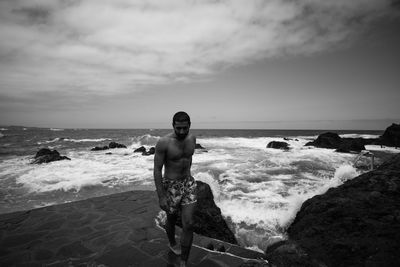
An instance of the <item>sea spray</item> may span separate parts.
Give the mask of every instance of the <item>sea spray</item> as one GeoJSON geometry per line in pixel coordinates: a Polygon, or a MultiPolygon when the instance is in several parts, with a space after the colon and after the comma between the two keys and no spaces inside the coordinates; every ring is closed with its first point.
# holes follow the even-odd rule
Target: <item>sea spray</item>
{"type": "MultiPolygon", "coordinates": [[[[294,219],[302,204],[308,199],[318,194],[322,194],[331,187],[338,186],[346,180],[353,178],[359,174],[350,164],[344,164],[337,167],[335,171],[331,171],[330,175],[324,172],[307,173],[296,178],[295,170],[288,168],[292,171],[292,175],[288,174],[280,174],[274,170],[273,176],[267,176],[262,179],[254,179],[249,172],[242,170],[241,173],[246,175],[247,179],[238,179],[237,174],[231,170],[227,171],[216,178],[210,172],[197,174],[197,178],[210,184],[213,191],[217,205],[221,208],[223,215],[227,217],[228,224],[235,234],[240,244],[247,247],[254,247],[255,243],[259,249],[263,250],[275,242],[286,238],[286,229],[294,219]]],[[[282,171],[285,172],[284,166],[282,171]]]]}
{"type": "Polygon", "coordinates": [[[155,146],[160,137],[161,136],[155,136],[148,134],[146,134],[141,136],[135,137],[133,137],[131,141],[132,143],[132,145],[139,146],[139,145],[148,146],[155,146]]]}
{"type": "Polygon", "coordinates": [[[361,174],[353,165],[347,164],[343,164],[336,168],[333,177],[326,182],[323,186],[316,191],[316,194],[322,194],[326,192],[329,188],[336,187],[343,184],[345,181],[350,180],[357,176],[361,174]]]}

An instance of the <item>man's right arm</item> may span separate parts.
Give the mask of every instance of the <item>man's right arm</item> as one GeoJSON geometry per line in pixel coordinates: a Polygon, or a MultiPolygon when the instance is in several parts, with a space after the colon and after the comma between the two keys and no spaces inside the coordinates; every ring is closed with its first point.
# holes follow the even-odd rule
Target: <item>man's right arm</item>
{"type": "Polygon", "coordinates": [[[156,145],[155,149],[154,164],[154,172],[153,170],[155,184],[158,196],[160,200],[165,197],[165,193],[162,184],[162,169],[165,162],[165,156],[167,148],[167,144],[165,140],[161,138],[156,145]]]}

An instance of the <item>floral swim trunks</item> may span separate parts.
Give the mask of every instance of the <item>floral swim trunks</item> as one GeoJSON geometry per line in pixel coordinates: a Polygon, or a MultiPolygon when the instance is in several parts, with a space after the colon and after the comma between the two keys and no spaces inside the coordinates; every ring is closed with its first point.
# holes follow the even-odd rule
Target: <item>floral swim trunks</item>
{"type": "Polygon", "coordinates": [[[177,212],[181,205],[186,205],[198,202],[197,201],[196,188],[196,181],[192,176],[188,176],[190,177],[180,180],[175,180],[163,179],[163,186],[166,191],[167,195],[168,213],[172,214],[177,212]]]}

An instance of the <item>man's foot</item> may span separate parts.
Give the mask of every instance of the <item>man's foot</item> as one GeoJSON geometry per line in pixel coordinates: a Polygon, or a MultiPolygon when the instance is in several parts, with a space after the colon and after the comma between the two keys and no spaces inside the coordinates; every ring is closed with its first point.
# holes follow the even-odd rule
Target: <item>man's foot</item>
{"type": "Polygon", "coordinates": [[[181,255],[181,249],[179,245],[177,244],[176,243],[173,247],[170,243],[168,246],[171,251],[175,254],[177,255],[181,255]]]}

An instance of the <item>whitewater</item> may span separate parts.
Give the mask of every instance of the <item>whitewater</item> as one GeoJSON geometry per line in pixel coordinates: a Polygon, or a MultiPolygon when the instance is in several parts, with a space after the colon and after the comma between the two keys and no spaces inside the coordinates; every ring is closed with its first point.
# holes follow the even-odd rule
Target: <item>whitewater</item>
{"type": "MultiPolygon", "coordinates": [[[[337,153],[333,150],[304,146],[308,142],[315,139],[320,131],[290,131],[194,130],[197,140],[205,149],[198,149],[193,156],[192,174],[196,179],[207,183],[211,186],[216,202],[241,245],[258,250],[263,250],[274,242],[287,238],[286,230],[304,201],[359,175],[362,171],[353,165],[356,154],[337,153]],[[283,141],[289,144],[291,150],[287,151],[265,147],[270,141],[283,141]]],[[[129,130],[39,129],[35,128],[11,129],[2,128],[0,139],[0,213],[31,209],[44,206],[68,202],[130,190],[154,190],[153,171],[153,156],[143,156],[139,153],[133,153],[134,149],[143,146],[148,149],[155,145],[160,136],[171,130],[129,130]],[[71,159],[39,165],[30,164],[36,151],[43,147],[54,149],[71,159]],[[90,151],[91,147],[107,145],[111,140],[124,144],[128,147],[103,151],[90,151]]],[[[341,137],[354,137],[375,138],[379,136],[379,132],[344,132],[341,137]]],[[[379,146],[366,146],[369,151],[382,150],[379,146]]]]}

